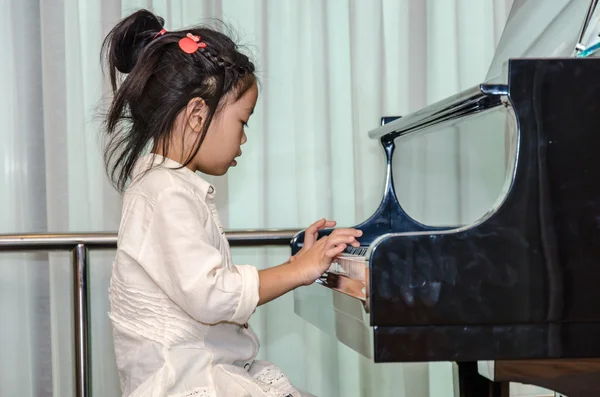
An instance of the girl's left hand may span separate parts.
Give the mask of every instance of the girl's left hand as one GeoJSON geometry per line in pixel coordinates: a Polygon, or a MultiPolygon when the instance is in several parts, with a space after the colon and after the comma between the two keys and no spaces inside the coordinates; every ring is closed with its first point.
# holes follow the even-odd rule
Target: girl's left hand
{"type": "Polygon", "coordinates": [[[318,232],[323,229],[327,228],[331,228],[335,226],[336,222],[332,220],[327,220],[324,218],[317,221],[307,228],[305,231],[304,241],[303,246],[300,250],[295,256],[291,256],[289,261],[292,262],[298,257],[302,255],[314,245],[318,238],[318,232]]]}

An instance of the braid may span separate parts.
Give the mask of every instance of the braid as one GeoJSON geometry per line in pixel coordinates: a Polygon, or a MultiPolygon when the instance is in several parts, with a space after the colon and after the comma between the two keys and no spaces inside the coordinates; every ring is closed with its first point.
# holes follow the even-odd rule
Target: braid
{"type": "Polygon", "coordinates": [[[247,56],[237,53],[238,62],[232,62],[222,57],[208,47],[200,48],[200,52],[211,62],[219,67],[224,69],[227,71],[233,71],[241,74],[250,73],[254,72],[254,68],[252,64],[249,60],[247,56]]]}

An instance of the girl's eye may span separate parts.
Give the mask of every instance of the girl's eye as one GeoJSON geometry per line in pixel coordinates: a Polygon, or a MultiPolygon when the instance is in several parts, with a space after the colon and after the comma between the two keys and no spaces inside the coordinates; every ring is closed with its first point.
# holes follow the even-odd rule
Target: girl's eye
{"type": "Polygon", "coordinates": [[[248,123],[246,122],[241,123],[243,124],[244,128],[248,128],[248,123]]]}

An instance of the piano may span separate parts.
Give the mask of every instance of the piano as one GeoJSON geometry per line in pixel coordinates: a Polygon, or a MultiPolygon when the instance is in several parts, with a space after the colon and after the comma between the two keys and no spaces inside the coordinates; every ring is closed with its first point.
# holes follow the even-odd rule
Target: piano
{"type": "MultiPolygon", "coordinates": [[[[294,290],[295,313],[376,363],[449,361],[458,363],[460,397],[508,396],[508,381],[540,386],[570,397],[600,396],[600,59],[595,57],[599,31],[600,8],[595,0],[515,0],[485,82],[403,117],[383,117],[381,125],[368,133],[382,144],[386,162],[385,183],[381,204],[373,215],[355,227],[363,231],[360,248],[349,248],[313,286],[294,290]],[[506,160],[502,180],[491,189],[497,198],[487,204],[487,210],[465,223],[432,226],[414,219],[399,202],[403,186],[394,179],[399,169],[393,153],[412,138],[461,133],[479,143],[478,135],[501,137],[496,149],[506,160]]],[[[302,248],[304,232],[298,233],[290,243],[293,256],[302,248]]],[[[332,230],[322,230],[321,237],[332,230]]]]}

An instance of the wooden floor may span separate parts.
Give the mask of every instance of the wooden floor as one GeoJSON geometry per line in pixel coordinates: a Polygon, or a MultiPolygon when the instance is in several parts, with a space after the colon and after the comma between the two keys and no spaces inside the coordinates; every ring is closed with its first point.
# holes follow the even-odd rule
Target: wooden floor
{"type": "Polygon", "coordinates": [[[600,397],[600,359],[579,359],[575,360],[540,360],[496,361],[494,365],[494,382],[516,382],[535,385],[558,392],[568,397],[600,397]]]}

